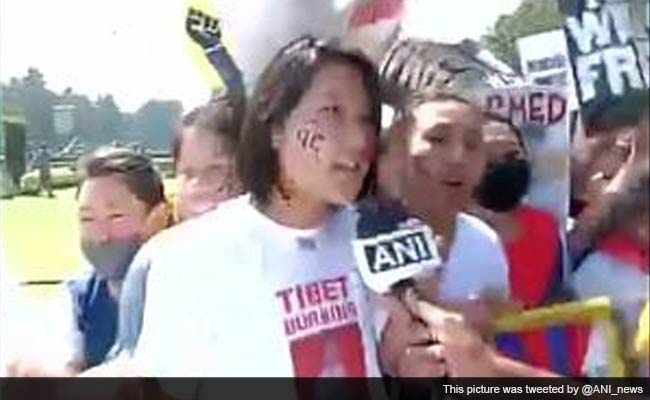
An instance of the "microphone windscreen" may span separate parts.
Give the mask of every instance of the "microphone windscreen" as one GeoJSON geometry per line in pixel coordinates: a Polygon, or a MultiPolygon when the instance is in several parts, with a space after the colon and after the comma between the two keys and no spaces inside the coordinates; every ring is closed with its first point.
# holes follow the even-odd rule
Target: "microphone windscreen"
{"type": "Polygon", "coordinates": [[[353,246],[356,263],[364,283],[372,290],[381,294],[388,293],[399,282],[416,279],[429,274],[436,270],[441,264],[441,259],[438,253],[432,230],[425,223],[408,215],[402,207],[396,204],[385,204],[374,201],[363,201],[357,207],[358,218],[357,223],[357,237],[354,241],[353,246]]]}

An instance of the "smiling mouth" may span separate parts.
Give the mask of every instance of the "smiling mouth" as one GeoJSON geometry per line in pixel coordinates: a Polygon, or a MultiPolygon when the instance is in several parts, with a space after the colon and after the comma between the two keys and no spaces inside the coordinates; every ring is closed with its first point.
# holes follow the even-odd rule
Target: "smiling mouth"
{"type": "Polygon", "coordinates": [[[463,187],[464,186],[464,182],[461,180],[452,179],[448,179],[443,181],[442,182],[444,186],[454,189],[458,189],[463,187]]]}
{"type": "Polygon", "coordinates": [[[361,164],[357,162],[338,162],[334,163],[333,168],[335,171],[347,173],[360,173],[362,168],[361,169],[361,164]]]}

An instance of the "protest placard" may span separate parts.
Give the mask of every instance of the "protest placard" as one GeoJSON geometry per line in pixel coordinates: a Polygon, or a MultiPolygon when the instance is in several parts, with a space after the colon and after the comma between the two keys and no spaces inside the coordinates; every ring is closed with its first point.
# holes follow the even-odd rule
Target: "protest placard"
{"type": "Polygon", "coordinates": [[[562,89],[539,86],[519,86],[517,87],[483,90],[476,100],[480,102],[486,111],[508,119],[520,129],[525,142],[529,150],[532,163],[532,178],[526,201],[530,206],[547,211],[555,215],[561,225],[567,220],[570,191],[569,158],[569,114],[567,97],[562,89]]]}
{"type": "Polygon", "coordinates": [[[528,84],[565,88],[567,94],[570,110],[576,110],[578,106],[577,98],[575,92],[575,85],[570,65],[565,35],[562,29],[537,34],[518,39],[517,46],[519,53],[522,72],[528,84]]]}
{"type": "Polygon", "coordinates": [[[642,62],[638,47],[639,39],[635,39],[635,19],[630,0],[560,0],[560,6],[566,17],[564,28],[584,124],[588,134],[603,132],[616,127],[634,124],[642,111],[640,104],[643,92],[647,87],[642,66],[648,64],[642,62]]]}

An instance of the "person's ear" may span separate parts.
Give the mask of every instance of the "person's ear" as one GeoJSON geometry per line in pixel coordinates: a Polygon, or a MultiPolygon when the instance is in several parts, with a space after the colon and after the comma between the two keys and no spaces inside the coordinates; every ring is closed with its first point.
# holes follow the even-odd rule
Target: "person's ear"
{"type": "Polygon", "coordinates": [[[170,219],[170,207],[168,201],[164,201],[151,209],[145,220],[143,230],[143,239],[147,240],[159,232],[168,227],[170,219]]]}

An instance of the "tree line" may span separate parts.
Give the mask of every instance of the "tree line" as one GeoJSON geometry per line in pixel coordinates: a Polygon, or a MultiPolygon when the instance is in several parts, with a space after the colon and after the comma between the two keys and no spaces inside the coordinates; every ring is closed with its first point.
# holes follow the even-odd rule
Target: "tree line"
{"type": "Polygon", "coordinates": [[[25,124],[28,147],[33,148],[46,143],[51,147],[59,147],[75,138],[86,147],[91,148],[96,146],[113,142],[128,143],[137,143],[145,147],[160,150],[168,150],[174,126],[182,111],[181,103],[177,101],[148,100],[134,113],[122,112],[111,94],[101,95],[94,100],[67,87],[62,93],[56,93],[48,88],[44,75],[36,68],[28,68],[26,76],[10,79],[9,83],[1,83],[2,116],[14,116],[23,120],[25,124]],[[71,109],[69,117],[71,130],[67,132],[56,132],[55,115],[57,107],[71,109]]]}
{"type": "MultiPolygon", "coordinates": [[[[116,141],[127,143],[136,142],[146,147],[161,150],[168,149],[175,122],[182,111],[181,103],[177,101],[148,100],[134,113],[122,112],[111,94],[102,95],[93,100],[86,95],[74,92],[73,88],[68,88],[61,93],[56,93],[48,88],[43,74],[36,68],[29,68],[25,76],[18,78],[13,78],[7,83],[2,83],[2,115],[18,115],[25,120],[28,146],[32,147],[44,142],[52,146],[60,145],[74,137],[86,146],[91,147],[116,141]],[[68,135],[60,135],[55,132],[54,111],[56,105],[73,106],[73,115],[72,132],[68,135]]],[[[559,10],[557,0],[523,0],[519,7],[511,15],[502,15],[481,41],[483,45],[516,71],[520,72],[519,57],[515,41],[521,37],[562,27],[563,17],[559,10]]]]}

